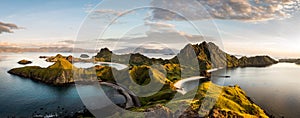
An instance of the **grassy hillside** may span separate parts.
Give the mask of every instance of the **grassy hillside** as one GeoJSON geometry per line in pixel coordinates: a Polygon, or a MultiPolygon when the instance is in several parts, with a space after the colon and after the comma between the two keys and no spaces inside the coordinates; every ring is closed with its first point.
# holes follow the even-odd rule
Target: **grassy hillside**
{"type": "Polygon", "coordinates": [[[70,69],[70,70],[74,68],[74,66],[67,60],[63,58],[58,58],[56,62],[52,65],[47,68],[54,69],[70,69]]]}

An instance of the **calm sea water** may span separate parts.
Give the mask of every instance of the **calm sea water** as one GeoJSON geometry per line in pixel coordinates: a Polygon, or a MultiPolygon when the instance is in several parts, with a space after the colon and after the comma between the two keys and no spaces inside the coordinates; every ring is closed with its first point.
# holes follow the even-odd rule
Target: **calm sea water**
{"type": "Polygon", "coordinates": [[[247,95],[257,104],[267,111],[269,113],[278,117],[282,117],[282,116],[290,118],[296,118],[300,116],[300,86],[299,88],[300,82],[300,66],[295,64],[289,63],[281,63],[267,67],[261,68],[256,68],[252,67],[231,69],[227,70],[227,74],[231,76],[231,79],[226,79],[225,85],[233,85],[237,84],[241,86],[242,89],[246,91],[247,95]]]}
{"type": "MultiPolygon", "coordinates": [[[[85,91],[86,96],[93,96],[99,89],[94,86],[84,85],[79,86],[59,87],[50,86],[45,84],[16,76],[8,74],[7,71],[12,68],[19,67],[23,67],[16,62],[22,59],[27,59],[33,61],[33,63],[28,65],[29,66],[35,65],[45,67],[46,67],[54,63],[45,62],[44,59],[37,58],[42,55],[45,56],[52,56],[57,54],[55,53],[0,53],[0,108],[0,117],[13,116],[22,116],[29,117],[35,112],[41,113],[50,112],[74,112],[83,108],[84,104],[83,104],[77,91],[85,91]]],[[[232,85],[239,84],[241,87],[254,102],[270,113],[278,117],[284,116],[287,117],[296,117],[300,116],[300,66],[294,64],[284,63],[280,63],[269,67],[259,68],[248,67],[250,68],[246,68],[226,69],[226,75],[230,75],[231,77],[225,79],[225,85],[232,85]]],[[[71,55],[71,53],[63,53],[63,55],[71,55]]],[[[78,66],[87,66],[83,64],[78,64],[78,66]]],[[[80,55],[78,54],[73,55],[78,57],[80,55]]],[[[97,95],[98,97],[102,95],[102,93],[97,95]]]]}
{"type": "MultiPolygon", "coordinates": [[[[57,55],[54,53],[0,53],[0,100],[0,117],[15,116],[19,117],[21,116],[26,117],[30,117],[34,113],[38,113],[43,114],[52,112],[53,113],[62,112],[65,114],[69,114],[76,111],[83,109],[84,105],[81,100],[77,92],[77,89],[89,92],[95,91],[98,89],[93,86],[77,86],[76,90],[76,86],[63,87],[59,87],[51,86],[38,82],[12,75],[11,75],[6,72],[12,68],[24,66],[16,63],[22,59],[27,59],[33,61],[33,63],[27,66],[32,66],[34,65],[39,66],[46,67],[52,64],[43,60],[46,60],[37,58],[42,55],[49,56],[57,55]]],[[[63,55],[71,55],[67,53],[63,53],[63,55]]]]}

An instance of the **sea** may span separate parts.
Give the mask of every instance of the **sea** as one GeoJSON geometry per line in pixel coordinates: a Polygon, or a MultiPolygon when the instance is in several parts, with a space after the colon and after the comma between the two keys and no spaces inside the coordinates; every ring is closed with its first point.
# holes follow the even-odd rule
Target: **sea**
{"type": "MultiPolygon", "coordinates": [[[[97,92],[99,88],[89,85],[72,85],[64,87],[51,86],[43,83],[9,74],[7,71],[13,68],[24,66],[17,63],[19,60],[26,59],[32,61],[33,63],[25,66],[38,66],[47,67],[53,64],[52,62],[46,62],[45,59],[40,59],[39,56],[54,56],[59,53],[38,53],[29,52],[27,53],[0,53],[0,111],[0,117],[30,117],[36,114],[71,114],[76,112],[85,108],[85,104],[82,101],[82,97],[77,91],[85,91],[85,94],[92,96],[96,93],[99,96],[105,98],[105,94],[97,92]]],[[[266,67],[251,67],[230,69],[226,69],[223,74],[230,77],[222,79],[222,85],[230,86],[239,85],[254,102],[269,113],[277,117],[284,117],[295,118],[300,116],[300,66],[292,63],[279,63],[274,65],[266,67]]],[[[171,58],[175,55],[167,55],[147,54],[147,56],[167,58],[171,58]]],[[[94,65],[89,63],[85,64],[79,63],[74,65],[84,68],[86,68],[94,65]]],[[[72,55],[75,57],[79,57],[81,53],[60,53],[65,56],[72,55]]],[[[92,56],[96,54],[91,53],[87,55],[92,56]]]]}

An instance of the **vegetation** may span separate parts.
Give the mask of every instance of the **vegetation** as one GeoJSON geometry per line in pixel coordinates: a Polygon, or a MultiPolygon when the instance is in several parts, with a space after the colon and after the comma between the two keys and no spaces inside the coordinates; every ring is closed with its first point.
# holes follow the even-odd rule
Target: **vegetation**
{"type": "Polygon", "coordinates": [[[41,81],[45,83],[57,85],[63,85],[71,83],[74,83],[73,75],[72,68],[73,70],[73,65],[68,61],[63,58],[59,58],[55,63],[47,68],[43,68],[36,66],[30,66],[18,68],[15,68],[8,71],[8,73],[16,75],[27,78],[30,78],[34,80],[41,81]]]}
{"type": "Polygon", "coordinates": [[[17,68],[7,71],[11,74],[12,74],[27,78],[32,78],[30,79],[41,81],[45,83],[59,85],[63,85],[67,84],[72,83],[74,82],[73,77],[73,73],[71,69],[53,68],[43,68],[36,66],[29,66],[27,67],[17,68]]]}
{"type": "Polygon", "coordinates": [[[180,64],[181,66],[185,66],[195,68],[199,68],[200,72],[201,71],[213,68],[224,67],[232,68],[237,67],[263,67],[271,65],[277,63],[277,61],[268,56],[243,57],[239,59],[232,55],[228,54],[220,49],[219,47],[212,43],[202,42],[203,43],[191,45],[191,44],[186,45],[173,59],[168,60],[149,58],[143,55],[138,53],[134,54],[129,54],[119,55],[113,54],[113,52],[106,48],[101,49],[99,53],[95,56],[95,60],[98,61],[111,62],[115,62],[119,63],[139,66],[146,65],[150,66],[158,63],[163,65],[168,64],[180,64]],[[198,65],[198,67],[192,67],[198,65]]]}
{"type": "MultiPolygon", "coordinates": [[[[195,102],[194,100],[192,106],[195,110],[199,110],[200,106],[197,106],[200,104],[194,104],[196,103],[200,103],[204,100],[208,101],[210,100],[214,101],[212,102],[213,104],[215,100],[216,101],[214,105],[212,110],[210,112],[213,116],[212,112],[217,112],[213,110],[216,110],[217,110],[219,114],[214,114],[219,117],[223,115],[220,111],[226,111],[227,113],[230,112],[236,115],[246,117],[267,117],[267,116],[261,108],[256,105],[247,97],[245,93],[240,87],[236,85],[232,87],[228,87],[228,86],[223,87],[216,85],[211,82],[205,82],[200,85],[198,89],[198,93],[196,97],[195,102]]],[[[233,116],[228,116],[231,117],[233,116]]]]}
{"type": "MultiPolygon", "coordinates": [[[[141,112],[145,112],[154,111],[151,113],[146,113],[141,116],[145,116],[149,115],[153,117],[155,116],[159,117],[160,116],[169,116],[166,118],[185,117],[197,117],[201,116],[208,117],[241,117],[264,118],[268,118],[265,112],[260,107],[256,105],[248,98],[243,90],[238,86],[228,87],[224,87],[216,85],[209,81],[202,83],[197,90],[197,93],[194,99],[189,101],[188,100],[180,99],[177,101],[173,101],[167,106],[171,107],[167,107],[163,106],[174,96],[174,91],[168,91],[160,92],[152,98],[141,98],[141,101],[143,101],[143,106],[138,108],[130,108],[131,111],[141,112]],[[186,110],[178,108],[178,104],[189,104],[186,110]],[[170,98],[164,100],[156,99],[161,97],[170,98]],[[179,115],[180,111],[178,110],[184,110],[179,115]],[[155,111],[155,109],[161,109],[155,111]]],[[[130,117],[132,114],[123,114],[117,113],[113,115],[116,117],[130,117]]],[[[183,97],[190,96],[188,94],[183,97]]]]}
{"type": "MultiPolygon", "coordinates": [[[[176,113],[163,106],[171,100],[177,92],[173,84],[183,78],[200,75],[210,77],[206,70],[218,67],[236,67],[259,66],[266,66],[277,62],[268,56],[246,57],[239,59],[220,50],[217,46],[212,43],[202,42],[204,43],[193,45],[189,44],[176,56],[170,60],[156,59],[152,59],[138,53],[137,54],[117,55],[114,54],[106,48],[103,49],[93,58],[98,61],[116,62],[126,64],[128,63],[128,68],[121,70],[106,66],[97,66],[87,69],[77,68],[72,65],[72,57],[66,57],[59,55],[47,59],[56,62],[47,68],[43,68],[35,66],[31,66],[12,69],[8,72],[15,75],[40,81],[50,84],[61,85],[73,83],[76,81],[89,81],[95,73],[98,81],[113,83],[120,83],[131,90],[140,93],[149,92],[150,89],[143,89],[137,88],[131,84],[132,82],[139,85],[144,86],[148,85],[150,82],[162,86],[159,91],[146,97],[139,97],[142,107],[129,109],[135,111],[148,111],[159,104],[167,112],[159,113],[160,114],[167,113],[169,117],[171,112],[176,113]],[[81,77],[74,77],[73,72],[76,72],[76,75],[81,77]],[[80,80],[74,80],[74,78],[80,78],[80,80]]],[[[186,112],[184,112],[185,117],[203,116],[224,117],[235,117],[239,116],[244,117],[267,117],[263,110],[253,103],[238,86],[230,87],[223,87],[216,85],[209,81],[203,81],[196,90],[197,94],[192,101],[177,101],[180,102],[186,102],[190,104],[186,112]]],[[[188,92],[184,97],[191,96],[188,92]]]]}
{"type": "Polygon", "coordinates": [[[58,58],[56,62],[57,63],[55,63],[47,68],[54,69],[63,69],[68,70],[69,69],[70,70],[74,68],[72,64],[68,61],[62,58],[58,58]]]}

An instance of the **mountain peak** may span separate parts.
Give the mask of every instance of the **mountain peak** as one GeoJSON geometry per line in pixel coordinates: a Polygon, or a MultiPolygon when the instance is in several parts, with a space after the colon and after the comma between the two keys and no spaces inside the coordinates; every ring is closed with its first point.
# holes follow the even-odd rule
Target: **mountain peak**
{"type": "Polygon", "coordinates": [[[47,68],[52,68],[53,70],[53,68],[68,69],[73,69],[73,65],[67,60],[63,58],[58,58],[56,62],[52,65],[47,68]]]}

